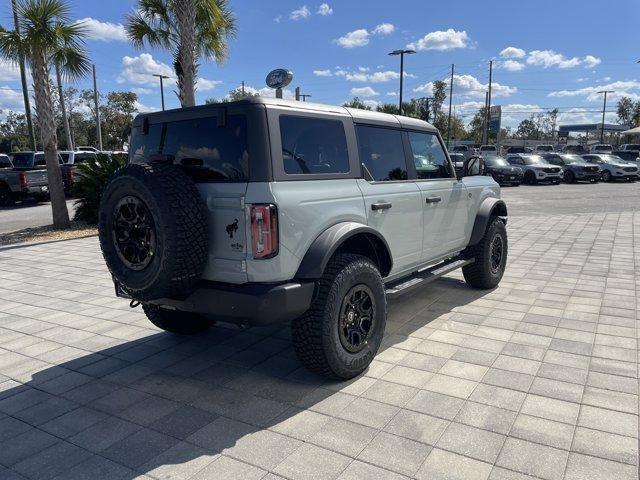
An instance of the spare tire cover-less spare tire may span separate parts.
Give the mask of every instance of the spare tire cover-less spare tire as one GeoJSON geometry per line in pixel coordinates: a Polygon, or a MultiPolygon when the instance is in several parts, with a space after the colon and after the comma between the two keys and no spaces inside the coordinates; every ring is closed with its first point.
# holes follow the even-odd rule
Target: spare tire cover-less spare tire
{"type": "Polygon", "coordinates": [[[99,215],[99,238],[103,255],[110,272],[116,280],[132,298],[143,301],[167,297],[184,298],[194,290],[208,259],[207,208],[195,185],[183,171],[171,164],[152,162],[148,164],[130,164],[117,171],[108,183],[102,196],[99,215]]]}

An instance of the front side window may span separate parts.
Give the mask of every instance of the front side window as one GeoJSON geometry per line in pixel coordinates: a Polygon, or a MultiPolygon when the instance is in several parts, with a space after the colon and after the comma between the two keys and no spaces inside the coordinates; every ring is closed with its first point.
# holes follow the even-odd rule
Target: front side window
{"type": "Polygon", "coordinates": [[[408,135],[418,179],[452,178],[452,174],[448,160],[437,135],[430,133],[425,133],[409,132],[408,135]]]}
{"type": "Polygon", "coordinates": [[[288,174],[325,174],[346,173],[350,171],[347,143],[343,122],[338,120],[282,115],[279,119],[284,170],[288,174]]]}
{"type": "Polygon", "coordinates": [[[392,129],[364,126],[357,126],[357,132],[360,160],[362,164],[365,178],[374,181],[389,181],[408,180],[408,175],[401,131],[392,129]]]}

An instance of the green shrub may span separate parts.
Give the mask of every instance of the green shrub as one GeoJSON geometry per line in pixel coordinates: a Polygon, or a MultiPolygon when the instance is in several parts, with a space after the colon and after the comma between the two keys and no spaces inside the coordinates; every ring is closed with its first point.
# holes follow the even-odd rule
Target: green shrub
{"type": "Polygon", "coordinates": [[[127,155],[123,154],[110,154],[98,153],[95,159],[90,159],[83,163],[78,165],[75,173],[76,179],[72,186],[71,192],[76,198],[74,220],[79,221],[83,221],[94,225],[98,223],[98,215],[101,197],[105,187],[112,174],[127,163],[127,155]]]}

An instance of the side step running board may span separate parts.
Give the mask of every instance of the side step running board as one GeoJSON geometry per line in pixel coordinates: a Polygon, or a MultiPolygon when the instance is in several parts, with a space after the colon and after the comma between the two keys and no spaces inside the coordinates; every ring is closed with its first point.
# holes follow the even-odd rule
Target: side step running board
{"type": "Polygon", "coordinates": [[[391,299],[414,290],[443,276],[457,269],[473,263],[474,259],[466,259],[459,257],[455,257],[421,271],[415,273],[409,277],[394,281],[386,285],[386,292],[387,298],[391,299]]]}

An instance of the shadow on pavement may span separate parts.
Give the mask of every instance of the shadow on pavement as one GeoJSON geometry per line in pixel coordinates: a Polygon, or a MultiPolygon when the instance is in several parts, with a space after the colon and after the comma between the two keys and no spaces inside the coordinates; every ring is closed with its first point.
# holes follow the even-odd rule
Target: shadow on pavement
{"type": "MultiPolygon", "coordinates": [[[[433,347],[427,337],[437,330],[446,330],[452,322],[469,323],[470,329],[482,319],[469,314],[461,315],[451,311],[487,294],[467,287],[459,280],[445,278],[390,304],[387,330],[380,353],[365,376],[346,382],[328,381],[307,372],[298,362],[291,347],[290,330],[287,326],[241,330],[222,323],[203,335],[188,338],[161,332],[91,353],[69,347],[59,348],[60,363],[44,368],[34,374],[22,374],[44,363],[21,354],[37,351],[37,344],[17,347],[12,351],[0,348],[0,466],[0,478],[7,479],[13,471],[30,478],[89,479],[133,479],[142,474],[158,477],[185,478],[199,471],[202,478],[231,478],[231,470],[240,478],[252,478],[256,467],[270,471],[293,454],[305,442],[320,445],[329,437],[341,438],[339,418],[362,424],[363,436],[370,441],[385,422],[398,412],[398,407],[357,397],[394,367],[420,375],[438,371],[447,358],[429,354],[433,347]]],[[[354,457],[366,444],[344,442],[342,454],[354,457]]],[[[11,343],[3,334],[3,344],[11,343]]]]}

